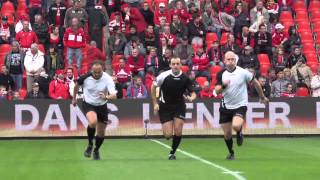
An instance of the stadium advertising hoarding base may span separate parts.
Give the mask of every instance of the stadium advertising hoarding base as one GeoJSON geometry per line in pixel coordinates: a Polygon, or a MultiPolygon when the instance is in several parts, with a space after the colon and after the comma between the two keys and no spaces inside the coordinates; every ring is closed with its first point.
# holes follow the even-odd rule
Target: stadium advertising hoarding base
{"type": "MultiPolygon", "coordinates": [[[[35,100],[28,100],[24,101],[20,101],[0,102],[0,137],[30,137],[65,136],[82,136],[86,135],[87,120],[81,110],[81,105],[74,107],[67,101],[35,100]]],[[[274,99],[266,106],[253,100],[249,104],[246,119],[246,124],[244,130],[246,134],[320,134],[320,102],[318,98],[305,98],[281,99],[274,99]]],[[[158,117],[153,115],[152,105],[149,100],[118,100],[108,103],[110,125],[106,128],[106,135],[115,136],[144,136],[147,127],[149,135],[158,135],[162,134],[161,127],[158,117]]],[[[186,122],[184,126],[184,135],[221,135],[222,133],[219,123],[219,109],[220,105],[219,100],[199,100],[192,103],[187,103],[186,122]]]]}

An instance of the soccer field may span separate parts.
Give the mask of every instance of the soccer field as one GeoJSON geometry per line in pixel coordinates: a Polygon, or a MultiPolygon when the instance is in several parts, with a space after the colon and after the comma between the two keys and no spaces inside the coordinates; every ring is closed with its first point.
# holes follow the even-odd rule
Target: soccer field
{"type": "Polygon", "coordinates": [[[167,141],[162,139],[154,141],[146,139],[106,139],[101,149],[101,161],[95,161],[83,157],[83,152],[87,142],[86,140],[0,140],[0,180],[35,180],[39,179],[44,180],[62,180],[66,179],[83,180],[96,180],[100,179],[117,180],[187,180],[236,179],[245,179],[262,180],[267,179],[278,180],[300,180],[319,179],[320,173],[320,138],[246,138],[243,147],[235,147],[236,153],[236,160],[232,161],[228,161],[224,159],[227,153],[225,144],[222,138],[202,139],[183,139],[180,149],[183,151],[177,152],[177,161],[171,161],[167,160],[167,156],[169,151],[162,143],[171,145],[171,141],[167,141]]]}

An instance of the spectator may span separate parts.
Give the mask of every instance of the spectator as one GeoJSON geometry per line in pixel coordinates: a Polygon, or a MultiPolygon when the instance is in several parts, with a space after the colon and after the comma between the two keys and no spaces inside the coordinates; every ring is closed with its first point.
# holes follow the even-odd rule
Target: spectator
{"type": "Polygon", "coordinates": [[[123,1],[121,0],[111,0],[109,1],[103,1],[103,4],[107,11],[108,16],[110,17],[113,12],[119,12],[121,10],[121,6],[123,3],[123,1]]]}
{"type": "Polygon", "coordinates": [[[91,41],[90,44],[90,45],[87,51],[87,59],[92,60],[100,60],[105,61],[106,59],[106,55],[98,48],[96,43],[95,41],[91,41]]]}
{"type": "Polygon", "coordinates": [[[38,49],[38,45],[36,44],[32,44],[31,47],[31,49],[27,51],[25,57],[24,61],[24,65],[26,70],[27,78],[27,90],[28,92],[32,90],[32,84],[37,78],[38,77],[40,72],[39,71],[44,65],[44,54],[40,51],[38,49]]]}
{"type": "Polygon", "coordinates": [[[8,91],[14,90],[15,86],[14,88],[15,83],[13,79],[8,72],[8,70],[5,65],[3,65],[1,66],[0,81],[0,86],[4,86],[7,92],[8,91]]]}
{"type": "Polygon", "coordinates": [[[258,16],[257,22],[256,20],[249,28],[249,30],[251,33],[255,33],[259,31],[259,27],[262,23],[263,24],[267,27],[265,28],[268,29],[268,26],[266,22],[265,21],[264,17],[262,16],[258,16]]]}
{"type": "Polygon", "coordinates": [[[127,60],[132,53],[133,49],[138,49],[140,55],[145,56],[146,54],[146,50],[138,37],[133,37],[126,45],[124,52],[124,55],[127,60]]]}
{"type": "Polygon", "coordinates": [[[157,51],[156,48],[152,48],[150,51],[150,53],[146,58],[146,63],[145,68],[148,72],[149,71],[153,72],[153,74],[158,75],[159,69],[159,59],[157,55],[157,51]]]}
{"type": "Polygon", "coordinates": [[[221,51],[220,47],[219,42],[217,39],[210,48],[208,52],[208,56],[210,64],[211,65],[215,66],[217,65],[223,67],[224,67],[224,63],[223,63],[221,51]]]}
{"type": "Polygon", "coordinates": [[[232,33],[235,23],[235,18],[232,16],[224,12],[218,12],[220,11],[216,8],[215,7],[212,11],[212,15],[213,27],[212,29],[208,29],[209,31],[217,33],[217,34],[220,40],[221,38],[222,31],[228,32],[232,33]]]}
{"type": "Polygon", "coordinates": [[[177,43],[176,36],[172,34],[171,34],[170,30],[170,26],[169,25],[165,25],[164,28],[164,32],[159,34],[161,35],[159,36],[160,40],[165,39],[166,39],[167,43],[168,41],[168,46],[171,48],[175,48],[175,47],[177,43]]]}
{"type": "Polygon", "coordinates": [[[264,21],[267,25],[269,22],[269,17],[270,17],[267,9],[264,7],[263,2],[262,0],[257,0],[256,2],[256,6],[250,10],[250,16],[251,24],[255,23],[258,19],[259,16],[263,16],[264,20],[264,21]]]}
{"type": "Polygon", "coordinates": [[[149,2],[145,2],[144,1],[143,6],[140,10],[140,11],[144,18],[145,22],[149,25],[155,26],[154,25],[154,14],[152,10],[151,11],[148,3],[149,2]]]}
{"type": "Polygon", "coordinates": [[[117,82],[122,86],[122,88],[126,89],[129,85],[131,80],[132,73],[130,68],[128,64],[127,65],[125,61],[122,57],[120,60],[119,58],[119,65],[114,68],[113,75],[114,76],[117,78],[117,82]]]}
{"type": "Polygon", "coordinates": [[[268,68],[268,73],[267,77],[268,77],[267,81],[271,86],[271,83],[277,79],[276,70],[274,68],[270,68],[269,70],[268,68]]]}
{"type": "Polygon", "coordinates": [[[254,41],[255,47],[255,52],[258,54],[268,54],[270,60],[271,58],[272,60],[272,42],[271,35],[268,31],[267,33],[266,26],[263,24],[262,23],[259,27],[259,32],[257,32],[254,34],[254,38],[255,42],[254,41]]]}
{"type": "Polygon", "coordinates": [[[273,22],[277,20],[279,16],[279,7],[278,3],[277,3],[273,0],[267,0],[266,4],[266,8],[269,14],[269,15],[270,22],[273,22]]]}
{"type": "Polygon", "coordinates": [[[182,4],[182,0],[177,0],[176,2],[175,0],[175,5],[173,9],[171,11],[171,15],[177,15],[181,20],[181,22],[185,25],[190,21],[192,17],[191,14],[189,14],[186,8],[185,9],[183,2],[182,4]]]}
{"type": "MultiPolygon", "coordinates": [[[[73,95],[74,91],[75,83],[77,80],[74,74],[74,70],[73,67],[69,67],[68,66],[66,74],[67,72],[66,78],[65,80],[69,87],[69,94],[72,99],[73,95]]],[[[80,87],[76,98],[78,99],[83,98],[83,91],[82,87],[80,87]]]]}
{"type": "Polygon", "coordinates": [[[20,95],[19,91],[14,91],[13,94],[12,100],[15,101],[19,100],[23,100],[21,96],[20,98],[20,95]]]}
{"type": "Polygon", "coordinates": [[[284,27],[281,23],[277,23],[279,24],[276,24],[275,29],[276,29],[275,31],[272,35],[272,46],[276,48],[281,45],[282,47],[283,45],[288,39],[283,31],[284,27]]]}
{"type": "Polygon", "coordinates": [[[247,12],[249,11],[245,11],[243,6],[244,6],[243,2],[241,1],[237,2],[236,2],[235,6],[235,10],[233,14],[233,15],[235,18],[235,22],[234,29],[233,31],[236,36],[243,33],[243,27],[249,27],[250,25],[250,23],[249,18],[247,12]]]}
{"type": "Polygon", "coordinates": [[[38,38],[35,32],[29,29],[29,23],[28,21],[24,21],[22,22],[23,26],[23,30],[17,33],[16,35],[16,39],[19,43],[21,47],[24,52],[31,48],[31,44],[35,43],[39,43],[38,38]]]}
{"type": "Polygon", "coordinates": [[[80,22],[79,26],[84,27],[85,23],[87,22],[88,16],[87,12],[81,6],[81,1],[79,0],[73,0],[73,6],[67,9],[66,12],[64,22],[64,28],[66,28],[66,29],[73,25],[74,18],[78,19],[80,22]]]}
{"type": "Polygon", "coordinates": [[[188,26],[188,31],[189,41],[195,41],[192,39],[197,38],[201,38],[205,37],[206,33],[206,30],[204,25],[201,21],[201,16],[199,16],[195,14],[194,16],[193,14],[193,20],[188,23],[187,28],[188,26]]]}
{"type": "Polygon", "coordinates": [[[62,0],[55,0],[55,3],[50,6],[48,14],[46,18],[50,26],[54,26],[59,27],[63,26],[63,22],[65,18],[66,10],[67,10],[65,5],[60,1],[62,0]]]}
{"type": "Polygon", "coordinates": [[[241,50],[239,46],[235,43],[235,38],[233,34],[229,33],[228,35],[227,42],[222,48],[222,53],[224,54],[228,51],[232,51],[236,54],[239,55],[241,54],[241,50]]]}
{"type": "Polygon", "coordinates": [[[160,64],[159,62],[160,67],[159,72],[161,71],[165,71],[170,69],[169,65],[173,54],[173,50],[169,48],[165,49],[165,52],[163,56],[159,56],[161,57],[160,60],[160,64]]]}
{"type": "Polygon", "coordinates": [[[182,23],[179,16],[177,14],[173,14],[172,17],[172,23],[170,25],[170,31],[172,34],[176,36],[178,42],[181,42],[182,37],[187,36],[188,30],[185,24],[182,23]]]}
{"type": "Polygon", "coordinates": [[[190,71],[188,75],[190,80],[191,80],[193,89],[196,93],[198,95],[200,93],[201,89],[200,85],[198,83],[195,79],[196,79],[195,72],[194,71],[190,71]]]}
{"type": "Polygon", "coordinates": [[[260,63],[256,55],[257,54],[254,54],[252,47],[248,46],[247,45],[244,49],[243,53],[239,56],[238,65],[239,66],[246,69],[252,68],[256,71],[254,72],[259,72],[260,68],[260,63]]]}
{"type": "Polygon", "coordinates": [[[126,5],[124,8],[123,8],[126,15],[124,20],[127,24],[131,25],[135,25],[137,29],[137,32],[140,33],[144,31],[147,25],[147,23],[145,21],[143,16],[140,11],[137,7],[130,7],[126,5]]]}
{"type": "Polygon", "coordinates": [[[281,12],[285,10],[287,10],[291,11],[291,7],[292,7],[294,1],[292,0],[280,0],[282,1],[278,1],[278,2],[280,9],[279,11],[281,12]]]}
{"type": "Polygon", "coordinates": [[[21,31],[22,29],[23,31],[23,21],[28,21],[29,30],[32,30],[31,24],[29,22],[28,18],[23,15],[21,15],[16,23],[15,28],[15,33],[17,33],[21,31]]]}
{"type": "Polygon", "coordinates": [[[126,33],[126,37],[127,41],[131,41],[133,37],[138,37],[138,35],[139,35],[137,31],[137,27],[136,26],[132,24],[132,25],[129,26],[129,33],[126,33]]]}
{"type": "Polygon", "coordinates": [[[156,26],[160,26],[160,22],[162,18],[163,19],[169,24],[171,23],[171,19],[170,12],[166,9],[166,5],[162,2],[160,3],[159,4],[159,10],[155,11],[154,18],[154,22],[156,26]]]}
{"type": "Polygon", "coordinates": [[[115,88],[117,92],[117,99],[122,99],[123,97],[123,89],[121,85],[118,81],[116,76],[112,76],[112,78],[115,84],[115,88]]]}
{"type": "Polygon", "coordinates": [[[272,82],[271,89],[271,97],[280,97],[281,93],[282,93],[286,92],[287,86],[287,84],[290,82],[285,79],[284,80],[284,75],[283,70],[279,69],[277,73],[277,78],[276,80],[272,82]]]}
{"type": "Polygon", "coordinates": [[[166,49],[168,49],[169,48],[167,44],[167,40],[163,38],[163,39],[160,40],[161,45],[159,51],[160,51],[159,54],[164,55],[166,51],[166,49]]]}
{"type": "Polygon", "coordinates": [[[11,77],[12,77],[15,84],[15,90],[20,90],[22,86],[23,75],[24,69],[24,52],[23,54],[20,50],[19,44],[17,41],[13,41],[11,44],[11,52],[8,53],[5,58],[5,64],[11,77]]]}
{"type": "Polygon", "coordinates": [[[309,66],[306,65],[304,60],[300,58],[297,62],[291,69],[292,74],[296,81],[297,85],[297,87],[306,87],[310,88],[311,78],[312,80],[313,75],[311,70],[309,66]]]}
{"type": "MultiPolygon", "coordinates": [[[[271,84],[267,83],[267,80],[265,76],[260,76],[258,79],[258,81],[260,84],[262,88],[264,95],[268,98],[270,97],[271,89],[270,85],[271,84]]],[[[255,97],[255,98],[259,97],[259,95],[255,88],[253,88],[253,87],[249,89],[251,90],[250,93],[251,97],[255,97]]]]}
{"type": "Polygon", "coordinates": [[[141,99],[149,97],[148,96],[147,91],[145,86],[143,85],[142,80],[140,77],[133,77],[132,83],[131,83],[127,89],[127,98],[137,99],[141,99]]]}
{"type": "Polygon", "coordinates": [[[317,75],[313,76],[311,81],[312,97],[320,97],[320,65],[317,70],[317,75]]]}
{"type": "Polygon", "coordinates": [[[111,57],[112,55],[123,54],[126,44],[127,41],[126,38],[122,32],[121,34],[121,31],[117,25],[114,29],[114,33],[112,34],[108,40],[109,50],[111,57]]]}
{"type": "Polygon", "coordinates": [[[159,34],[154,30],[154,26],[149,24],[146,30],[140,34],[140,38],[144,47],[146,48],[148,52],[153,48],[159,48],[159,34]]]}
{"type": "Polygon", "coordinates": [[[184,65],[190,66],[192,63],[192,56],[194,53],[192,46],[189,44],[188,43],[188,37],[186,36],[185,35],[182,39],[182,43],[178,44],[174,50],[174,56],[179,57],[183,66],[184,65]]]}
{"type": "Polygon", "coordinates": [[[102,8],[101,6],[97,6],[91,5],[93,6],[88,7],[87,11],[88,13],[88,30],[91,41],[92,40],[96,42],[96,47],[102,51],[103,49],[102,39],[104,38],[103,31],[103,27],[107,25],[107,18],[103,12],[101,8],[102,8]]]}
{"type": "Polygon", "coordinates": [[[255,47],[254,46],[254,41],[253,34],[250,32],[248,27],[247,26],[243,26],[242,29],[242,33],[237,35],[236,36],[236,44],[242,49],[247,46],[255,47]]]}
{"type": "Polygon", "coordinates": [[[282,46],[278,46],[277,51],[274,55],[273,58],[272,63],[274,68],[279,69],[277,68],[283,69],[287,67],[288,63],[288,58],[284,51],[283,47],[282,46]]]}
{"type": "Polygon", "coordinates": [[[37,36],[39,43],[43,44],[46,50],[48,50],[49,43],[48,40],[48,32],[49,28],[47,23],[42,19],[42,15],[40,14],[36,14],[35,17],[35,21],[33,25],[32,26],[33,30],[37,36]]]}
{"type": "Polygon", "coordinates": [[[111,34],[115,32],[119,29],[121,32],[125,32],[126,28],[125,23],[122,18],[121,16],[121,12],[115,12],[114,15],[114,19],[110,19],[109,26],[109,30],[111,34]],[[119,27],[116,29],[115,31],[115,27],[119,27]]]}
{"type": "Polygon", "coordinates": [[[208,81],[207,80],[204,84],[203,88],[202,89],[199,94],[200,98],[206,99],[209,98],[213,98],[213,93],[211,89],[210,90],[210,85],[208,81]]]}
{"type": "Polygon", "coordinates": [[[295,97],[296,95],[296,94],[293,89],[293,85],[290,83],[288,83],[286,89],[286,91],[280,94],[280,97],[295,97]]]}
{"type": "Polygon", "coordinates": [[[53,46],[52,45],[49,49],[48,53],[45,56],[45,60],[44,67],[50,76],[51,77],[53,77],[55,73],[55,71],[59,69],[63,69],[64,67],[64,61],[62,56],[58,52],[57,48],[53,46]]]}
{"type": "Polygon", "coordinates": [[[83,28],[81,28],[79,24],[79,20],[77,18],[73,18],[72,21],[72,26],[66,29],[66,31],[63,38],[64,44],[67,48],[67,55],[68,65],[70,66],[72,65],[73,57],[74,56],[75,56],[76,62],[76,64],[78,72],[80,71],[83,57],[82,56],[82,48],[84,48],[86,44],[84,31],[83,28]]]}
{"type": "Polygon", "coordinates": [[[26,99],[42,99],[46,98],[44,94],[39,90],[39,83],[35,82],[32,85],[32,89],[31,91],[27,93],[26,99]]]}
{"type": "Polygon", "coordinates": [[[2,19],[0,26],[0,44],[7,44],[11,43],[12,39],[15,37],[15,33],[14,28],[13,26],[8,24],[8,17],[6,16],[2,16],[1,21],[2,19]]]}
{"type": "Polygon", "coordinates": [[[294,53],[290,55],[288,59],[288,67],[291,68],[295,65],[296,65],[297,61],[300,59],[304,61],[305,63],[307,60],[305,55],[301,53],[301,48],[299,47],[295,47],[293,52],[294,53]]]}
{"type": "Polygon", "coordinates": [[[301,44],[301,39],[294,26],[291,26],[288,31],[289,37],[287,41],[285,41],[283,45],[286,53],[291,53],[294,48],[300,46],[301,44]]]}
{"type": "Polygon", "coordinates": [[[199,4],[198,0],[189,0],[188,9],[189,14],[193,15],[192,16],[199,13],[199,4]],[[198,1],[196,3],[191,1],[198,1]]]}
{"type": "Polygon", "coordinates": [[[54,47],[58,48],[59,51],[62,51],[63,49],[63,33],[61,33],[60,28],[57,26],[52,26],[51,29],[52,27],[52,32],[50,33],[49,38],[50,46],[54,46],[54,47]]]}
{"type": "Polygon", "coordinates": [[[46,7],[46,0],[29,0],[28,9],[30,20],[30,21],[32,25],[35,21],[35,19],[34,19],[36,14],[42,14],[44,10],[42,7],[46,7]]]}
{"type": "Polygon", "coordinates": [[[147,91],[148,94],[152,93],[151,92],[151,87],[153,83],[154,82],[156,77],[153,71],[149,70],[146,70],[145,80],[145,84],[147,91]]]}
{"type": "Polygon", "coordinates": [[[41,68],[40,71],[39,78],[38,76],[37,81],[39,84],[39,91],[46,97],[44,98],[49,98],[49,86],[51,79],[47,73],[45,69],[46,68],[41,68]]]}
{"type": "Polygon", "coordinates": [[[293,85],[293,88],[295,91],[296,87],[296,81],[293,75],[292,74],[290,69],[288,68],[286,68],[283,70],[284,74],[284,80],[285,78],[288,82],[289,80],[289,83],[293,85]]]}
{"type": "Polygon", "coordinates": [[[67,82],[65,80],[64,76],[62,72],[58,71],[57,73],[56,80],[52,80],[49,85],[49,97],[52,99],[68,99],[70,98],[69,93],[69,86],[67,82]]]}
{"type": "Polygon", "coordinates": [[[198,77],[200,76],[205,77],[209,80],[211,79],[211,76],[208,70],[209,64],[209,60],[207,54],[204,52],[203,47],[199,47],[197,50],[197,52],[193,55],[192,60],[192,69],[195,73],[195,76],[198,77]]]}
{"type": "Polygon", "coordinates": [[[8,100],[8,91],[7,91],[5,86],[1,85],[0,86],[0,102],[6,100],[8,100]]]}
{"type": "Polygon", "coordinates": [[[138,48],[137,50],[136,48],[132,50],[132,54],[128,57],[127,63],[129,64],[130,69],[133,74],[134,75],[138,75],[143,78],[145,73],[144,71],[144,67],[145,63],[144,60],[144,56],[140,54],[138,48]]]}

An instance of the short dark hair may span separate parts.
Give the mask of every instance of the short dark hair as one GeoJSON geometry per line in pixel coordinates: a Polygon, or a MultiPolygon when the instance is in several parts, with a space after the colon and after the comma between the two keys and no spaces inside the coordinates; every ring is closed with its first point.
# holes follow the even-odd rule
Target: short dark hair
{"type": "Polygon", "coordinates": [[[264,24],[260,24],[259,27],[260,30],[261,28],[262,27],[266,27],[266,25],[264,24]]]}
{"type": "Polygon", "coordinates": [[[94,60],[91,65],[91,67],[95,65],[101,65],[104,70],[105,64],[102,60],[94,60]]]}
{"type": "Polygon", "coordinates": [[[71,66],[67,68],[67,71],[70,70],[73,72],[74,72],[73,66],[72,68],[71,66]]]}

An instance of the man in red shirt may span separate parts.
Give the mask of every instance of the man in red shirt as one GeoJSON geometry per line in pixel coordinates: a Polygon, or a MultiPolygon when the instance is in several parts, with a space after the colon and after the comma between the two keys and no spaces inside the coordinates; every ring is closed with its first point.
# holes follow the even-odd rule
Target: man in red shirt
{"type": "Polygon", "coordinates": [[[58,71],[56,80],[51,81],[49,85],[49,97],[53,99],[68,99],[70,98],[69,93],[69,86],[67,82],[66,82],[62,71],[58,71]]]}
{"type": "Polygon", "coordinates": [[[277,48],[278,46],[283,45],[284,42],[287,41],[288,38],[287,37],[283,31],[284,27],[282,24],[278,23],[277,25],[276,23],[275,29],[276,29],[274,33],[272,35],[272,47],[273,47],[277,48]]]}
{"type": "Polygon", "coordinates": [[[46,1],[44,0],[29,0],[29,15],[31,23],[32,25],[34,22],[34,18],[36,14],[42,14],[42,6],[45,7],[46,5],[46,1]]]}
{"type": "Polygon", "coordinates": [[[129,66],[131,70],[134,75],[138,75],[143,78],[144,78],[144,73],[145,75],[144,69],[145,61],[143,56],[139,54],[139,50],[136,48],[132,50],[132,54],[129,57],[127,61],[128,61],[129,66]]]}
{"type": "Polygon", "coordinates": [[[197,50],[197,52],[193,55],[192,60],[192,71],[194,71],[197,77],[201,76],[202,77],[207,77],[208,80],[212,79],[211,78],[211,76],[208,70],[209,64],[209,60],[208,56],[204,51],[203,47],[199,47],[197,50]]]}
{"type": "Polygon", "coordinates": [[[82,27],[80,27],[79,20],[78,18],[73,18],[71,27],[67,28],[63,38],[64,44],[67,48],[67,55],[68,65],[70,66],[72,65],[73,57],[74,56],[75,56],[76,62],[78,64],[76,64],[78,72],[80,72],[82,60],[83,59],[82,54],[82,48],[84,48],[86,44],[84,31],[82,27]]]}
{"type": "Polygon", "coordinates": [[[160,19],[165,19],[167,23],[169,23],[170,25],[171,21],[171,16],[169,11],[167,10],[166,9],[165,5],[162,1],[160,4],[159,2],[159,10],[156,11],[154,17],[154,22],[156,26],[160,26],[160,19]]]}
{"type": "Polygon", "coordinates": [[[100,60],[105,61],[106,59],[106,55],[103,53],[102,52],[98,47],[97,49],[97,45],[95,41],[91,41],[90,44],[90,46],[87,52],[87,59],[90,61],[96,60],[100,60]]]}
{"type": "Polygon", "coordinates": [[[210,88],[210,85],[208,81],[207,80],[204,84],[204,87],[203,85],[202,89],[199,94],[200,98],[205,98],[203,99],[208,98],[213,98],[213,92],[210,88]]]}
{"type": "Polygon", "coordinates": [[[23,30],[17,33],[16,35],[16,39],[19,43],[23,51],[27,51],[31,46],[31,44],[35,43],[39,43],[38,40],[37,36],[36,36],[35,32],[29,29],[29,21],[24,20],[22,23],[23,25],[23,30]]]}
{"type": "Polygon", "coordinates": [[[175,48],[176,44],[177,44],[176,40],[176,36],[172,34],[171,35],[170,29],[170,25],[168,24],[164,26],[164,32],[162,33],[160,33],[160,40],[161,42],[164,38],[168,43],[168,46],[172,47],[170,48],[175,48]]]}
{"type": "Polygon", "coordinates": [[[119,65],[114,68],[113,75],[117,77],[118,82],[120,83],[122,88],[125,89],[130,85],[131,75],[132,74],[130,68],[123,58],[122,57],[119,61],[119,65]]]}

